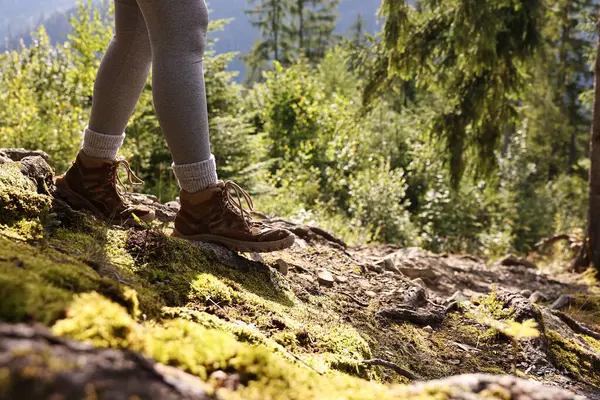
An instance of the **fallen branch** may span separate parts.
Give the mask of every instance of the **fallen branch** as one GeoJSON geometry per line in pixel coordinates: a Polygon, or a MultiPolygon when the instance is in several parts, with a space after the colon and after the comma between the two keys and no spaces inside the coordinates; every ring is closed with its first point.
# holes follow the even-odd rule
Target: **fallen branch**
{"type": "Polygon", "coordinates": [[[563,233],[559,234],[557,234],[551,237],[545,238],[541,240],[537,243],[535,244],[535,248],[540,250],[545,248],[554,243],[563,240],[570,240],[570,235],[563,233]]]}
{"type": "Polygon", "coordinates": [[[381,366],[390,369],[394,371],[398,374],[411,380],[421,380],[418,376],[407,370],[394,363],[380,359],[373,359],[371,360],[365,360],[361,361],[361,364],[371,366],[381,366]]]}
{"type": "Polygon", "coordinates": [[[424,311],[417,311],[401,308],[395,308],[393,309],[384,309],[379,311],[376,315],[379,317],[398,322],[398,321],[403,322],[405,321],[414,323],[423,326],[431,325],[430,326],[438,325],[444,320],[444,314],[440,312],[436,313],[424,311]]]}
{"type": "Polygon", "coordinates": [[[338,292],[348,297],[352,300],[359,305],[363,307],[367,307],[370,305],[367,303],[365,303],[358,299],[352,295],[346,292],[338,292]]]}

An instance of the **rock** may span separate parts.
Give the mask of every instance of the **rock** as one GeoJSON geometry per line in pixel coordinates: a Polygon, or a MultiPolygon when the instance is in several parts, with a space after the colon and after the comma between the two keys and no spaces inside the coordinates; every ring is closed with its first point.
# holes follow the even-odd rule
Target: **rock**
{"type": "Polygon", "coordinates": [[[409,322],[423,326],[440,325],[444,318],[444,314],[425,311],[416,311],[403,308],[392,308],[388,309],[381,309],[375,314],[379,318],[399,323],[405,322],[409,322]]]}
{"type": "Polygon", "coordinates": [[[171,201],[164,204],[165,206],[166,207],[170,209],[178,212],[181,206],[179,202],[175,201],[171,201]]]}
{"type": "Polygon", "coordinates": [[[424,289],[427,289],[427,287],[425,283],[422,278],[418,278],[416,279],[415,279],[411,282],[413,283],[424,289]]]}
{"type": "Polygon", "coordinates": [[[378,295],[375,292],[371,291],[366,291],[365,294],[369,297],[374,298],[378,295]]]}
{"type": "Polygon", "coordinates": [[[544,302],[548,301],[548,300],[547,296],[543,293],[539,291],[534,291],[529,297],[529,301],[534,304],[536,304],[540,302],[544,302]]]}
{"type": "Polygon", "coordinates": [[[425,305],[427,300],[427,296],[424,288],[420,286],[416,285],[410,287],[403,291],[402,302],[406,305],[415,308],[419,308],[425,305]]]}
{"type": "Polygon", "coordinates": [[[302,249],[306,249],[308,246],[307,242],[304,240],[297,237],[295,240],[294,245],[294,247],[298,247],[302,249]]]}
{"type": "Polygon", "coordinates": [[[139,204],[148,205],[152,205],[155,201],[148,196],[150,195],[147,195],[139,193],[132,193],[130,196],[139,204]]]}
{"type": "Polygon", "coordinates": [[[4,379],[0,398],[15,399],[36,399],[41,398],[64,399],[77,399],[90,398],[90,387],[94,388],[93,393],[101,393],[103,399],[111,400],[141,398],[147,399],[184,400],[201,400],[208,399],[205,390],[205,384],[198,378],[172,367],[156,363],[137,353],[110,349],[97,349],[85,344],[53,336],[47,329],[39,326],[0,324],[0,369],[11,379],[4,379]]]}
{"type": "Polygon", "coordinates": [[[281,274],[285,276],[288,274],[289,268],[289,264],[285,261],[282,259],[278,259],[276,262],[278,269],[278,270],[281,274]]]}
{"type": "Polygon", "coordinates": [[[33,181],[36,185],[38,193],[49,194],[53,192],[54,184],[54,172],[50,166],[44,158],[40,156],[28,156],[21,159],[21,173],[33,181]]]}
{"type": "Polygon", "coordinates": [[[431,268],[420,268],[402,267],[398,269],[402,274],[412,279],[421,278],[426,281],[433,283],[437,280],[438,274],[431,268]]]}
{"type": "Polygon", "coordinates": [[[318,281],[321,286],[329,287],[330,288],[334,286],[335,279],[334,278],[330,271],[329,271],[325,269],[318,269],[317,271],[317,275],[318,281]]]}
{"type": "Polygon", "coordinates": [[[508,375],[470,374],[441,379],[427,382],[419,382],[407,387],[404,397],[411,397],[417,395],[424,395],[440,388],[452,388],[452,399],[459,400],[478,399],[489,398],[490,393],[507,393],[503,397],[514,399],[553,400],[584,400],[584,397],[576,395],[565,389],[558,387],[550,387],[534,380],[527,380],[508,375]]]}
{"type": "Polygon", "coordinates": [[[434,329],[429,325],[428,325],[423,328],[423,329],[425,332],[432,333],[434,332],[434,329]]]}
{"type": "Polygon", "coordinates": [[[368,289],[372,287],[372,286],[369,280],[360,278],[362,279],[360,279],[357,280],[358,284],[361,288],[368,289]]]}
{"type": "Polygon", "coordinates": [[[41,157],[44,161],[49,162],[50,158],[47,153],[39,150],[29,150],[21,148],[0,148],[0,155],[13,161],[16,162],[20,161],[27,157],[41,157]]]}
{"type": "Polygon", "coordinates": [[[263,257],[260,253],[249,253],[248,256],[249,259],[253,261],[259,262],[264,264],[265,262],[264,258],[263,257]]]}
{"type": "Polygon", "coordinates": [[[134,193],[125,193],[126,199],[130,202],[137,205],[145,205],[149,207],[155,211],[156,217],[157,220],[164,223],[173,222],[175,219],[178,210],[166,205],[160,203],[153,200],[154,196],[142,194],[134,193]]]}
{"type": "Polygon", "coordinates": [[[314,282],[314,277],[312,275],[304,273],[299,273],[301,274],[297,274],[297,276],[305,280],[310,282],[314,282]]]}
{"type": "Polygon", "coordinates": [[[383,268],[381,266],[374,264],[370,263],[366,265],[368,269],[369,270],[376,273],[381,273],[383,272],[383,268]]]}
{"type": "Polygon", "coordinates": [[[574,296],[570,295],[567,295],[563,294],[552,304],[550,308],[552,309],[559,310],[566,308],[571,305],[574,301],[575,300],[574,296]]]}
{"type": "Polygon", "coordinates": [[[240,382],[240,374],[232,374],[230,375],[225,372],[221,370],[217,370],[210,375],[209,380],[212,382],[216,389],[223,388],[230,389],[228,390],[234,391],[238,389],[240,382]]]}
{"type": "Polygon", "coordinates": [[[399,273],[399,271],[397,267],[396,267],[392,258],[387,257],[377,262],[376,264],[384,269],[384,270],[389,271],[396,273],[399,273]]]}
{"type": "Polygon", "coordinates": [[[336,282],[341,283],[346,283],[348,280],[349,279],[345,276],[336,275],[335,278],[336,282]]]}
{"type": "Polygon", "coordinates": [[[530,290],[525,289],[520,291],[520,295],[524,296],[522,297],[526,297],[528,298],[532,295],[532,291],[530,290]]]}
{"type": "Polygon", "coordinates": [[[525,258],[514,256],[516,255],[509,254],[496,263],[499,265],[506,266],[523,266],[527,268],[537,269],[537,265],[534,263],[530,261],[525,258]]]}
{"type": "Polygon", "coordinates": [[[446,300],[447,305],[448,304],[456,302],[460,303],[464,302],[469,301],[469,298],[465,295],[464,295],[462,291],[456,291],[453,295],[446,300]]]}

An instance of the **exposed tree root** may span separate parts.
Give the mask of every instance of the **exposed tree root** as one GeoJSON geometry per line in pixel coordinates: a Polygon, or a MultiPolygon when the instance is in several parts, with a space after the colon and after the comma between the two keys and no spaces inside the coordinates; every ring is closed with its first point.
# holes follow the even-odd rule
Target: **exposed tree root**
{"type": "Polygon", "coordinates": [[[411,380],[420,380],[421,378],[407,370],[394,363],[385,360],[379,359],[374,359],[370,360],[365,360],[361,361],[362,364],[372,366],[381,366],[390,369],[394,371],[398,374],[411,380]]]}
{"type": "Polygon", "coordinates": [[[558,317],[570,327],[575,332],[589,336],[595,339],[600,340],[600,333],[597,332],[585,326],[585,324],[578,322],[564,313],[560,311],[556,310],[552,310],[552,313],[558,317]]]}

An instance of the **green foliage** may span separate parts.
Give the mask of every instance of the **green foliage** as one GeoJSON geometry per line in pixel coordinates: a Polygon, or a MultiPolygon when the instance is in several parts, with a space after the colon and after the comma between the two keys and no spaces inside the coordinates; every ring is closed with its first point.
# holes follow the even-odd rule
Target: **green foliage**
{"type": "MultiPolygon", "coordinates": [[[[405,1],[383,0],[381,13],[385,20],[383,31],[383,44],[386,48],[387,71],[381,71],[384,77],[399,77],[406,81],[413,79],[418,87],[444,97],[444,108],[432,121],[431,130],[445,139],[453,184],[457,184],[466,167],[464,153],[470,149],[477,158],[475,165],[480,171],[490,172],[495,160],[494,153],[505,126],[510,122],[513,112],[512,99],[525,84],[524,66],[540,42],[539,20],[542,3],[538,0],[508,1],[473,1],[455,0],[442,2],[436,1],[420,1],[417,8],[410,8],[405,1]]],[[[383,78],[374,83],[377,88],[387,79],[383,78]]]]}
{"type": "Polygon", "coordinates": [[[407,210],[406,193],[407,186],[403,171],[399,169],[391,170],[389,163],[381,160],[372,159],[373,166],[359,172],[351,177],[349,187],[349,213],[355,218],[371,227],[375,234],[374,239],[389,242],[399,243],[404,245],[413,243],[414,228],[411,223],[410,216],[407,210]]]}
{"type": "MultiPolygon", "coordinates": [[[[264,212],[327,228],[353,243],[376,241],[423,246],[433,251],[470,252],[495,257],[507,252],[529,252],[542,237],[584,229],[588,162],[586,156],[588,115],[584,98],[590,87],[589,59],[591,43],[589,17],[596,8],[589,0],[551,1],[540,5],[538,1],[421,1],[413,8],[400,1],[382,1],[383,26],[382,35],[366,36],[359,18],[346,40],[331,48],[337,1],[290,1],[282,2],[255,1],[250,14],[263,36],[255,52],[258,70],[266,69],[261,81],[245,87],[235,82],[236,74],[226,68],[236,54],[216,54],[209,49],[204,62],[212,146],[221,178],[239,180],[256,195],[256,205],[264,212]],[[459,174],[464,178],[459,188],[455,183],[459,174]]],[[[112,23],[101,9],[88,3],[80,5],[68,43],[52,46],[42,28],[34,45],[0,55],[0,146],[41,148],[49,152],[59,172],[66,168],[76,153],[89,111],[94,77],[101,54],[112,35],[112,23]]],[[[169,155],[152,103],[152,83],[148,82],[126,132],[128,138],[122,151],[146,183],[142,190],[168,202],[179,194],[169,155]]],[[[41,235],[40,226],[13,219],[14,231],[31,238],[41,235]]],[[[210,32],[227,29],[227,20],[211,21],[210,32]]],[[[186,301],[172,290],[173,304],[186,301]]],[[[17,214],[30,205],[36,211],[42,204],[27,202],[17,214]]],[[[7,207],[3,217],[8,221],[11,211],[7,207]]]]}

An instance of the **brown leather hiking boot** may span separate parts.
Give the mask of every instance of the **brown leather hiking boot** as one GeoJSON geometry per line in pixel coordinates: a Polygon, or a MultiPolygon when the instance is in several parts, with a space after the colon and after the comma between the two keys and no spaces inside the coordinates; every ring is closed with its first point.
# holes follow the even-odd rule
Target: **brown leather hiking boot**
{"type": "Polygon", "coordinates": [[[123,166],[127,169],[128,183],[133,186],[135,184],[133,178],[141,181],[131,170],[127,160],[109,160],[93,158],[80,151],[74,163],[64,175],[56,179],[57,195],[76,210],[88,210],[97,216],[104,219],[113,224],[136,224],[133,214],[141,220],[148,222],[153,220],[155,216],[154,211],[148,207],[129,204],[124,198],[120,186],[124,186],[118,178],[118,167],[123,166]]]}
{"type": "Polygon", "coordinates": [[[269,252],[288,248],[294,243],[295,237],[291,232],[283,229],[273,229],[251,219],[250,212],[243,207],[242,201],[246,202],[251,211],[253,207],[252,200],[247,192],[231,181],[225,181],[216,184],[200,192],[191,194],[182,190],[180,196],[181,208],[176,217],[173,236],[193,241],[208,242],[220,244],[232,250],[242,252],[269,252]]]}

